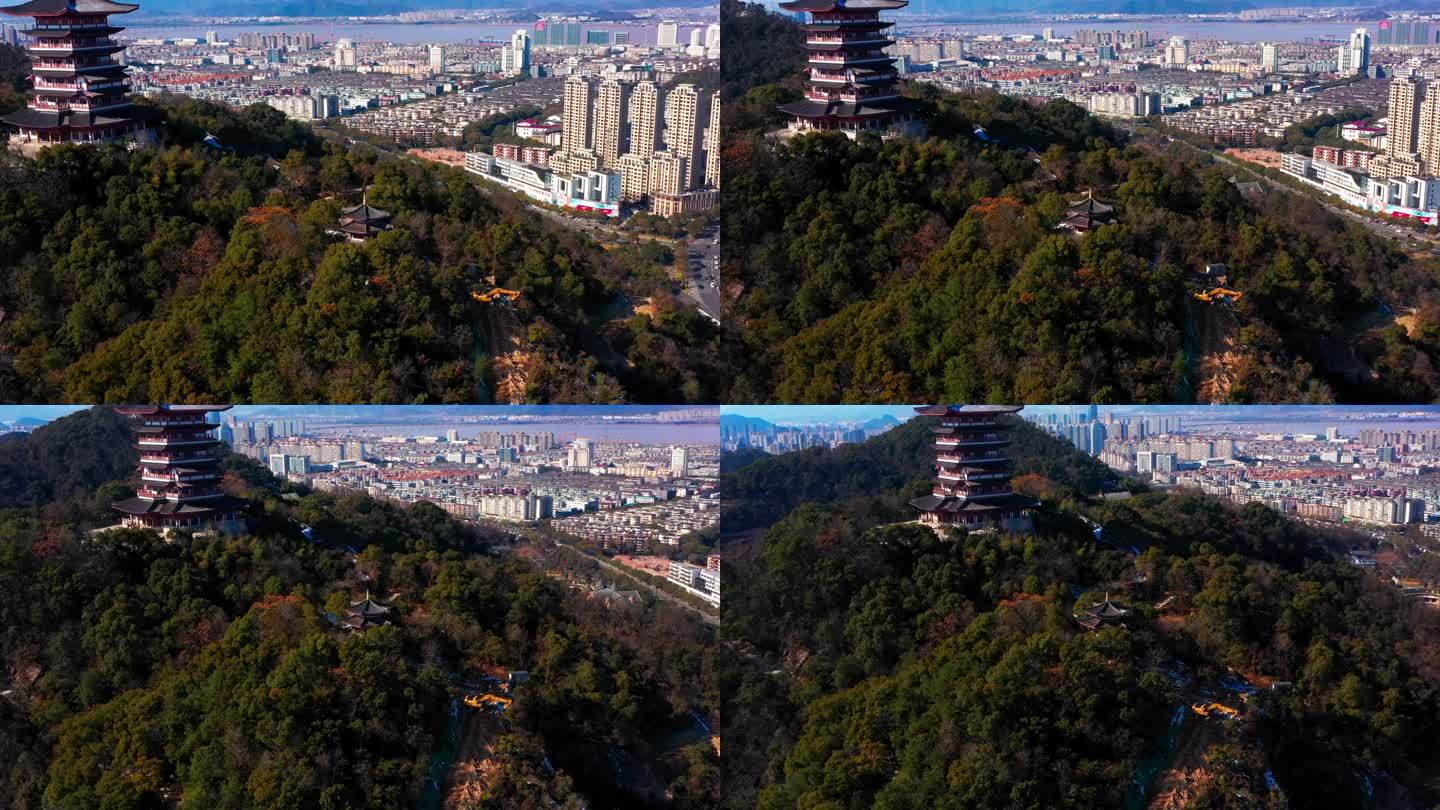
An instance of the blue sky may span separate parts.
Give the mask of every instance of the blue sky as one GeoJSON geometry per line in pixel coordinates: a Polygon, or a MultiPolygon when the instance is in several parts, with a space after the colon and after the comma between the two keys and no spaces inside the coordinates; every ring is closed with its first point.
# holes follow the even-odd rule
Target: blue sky
{"type": "Polygon", "coordinates": [[[19,418],[26,417],[48,420],[54,419],[84,409],[89,406],[77,405],[0,405],[0,422],[12,422],[19,418]]]}
{"type": "Polygon", "coordinates": [[[776,424],[829,424],[849,422],[860,422],[889,415],[903,421],[914,415],[913,406],[872,405],[728,405],[720,407],[722,416],[731,414],[764,419],[776,424]]]}
{"type": "MultiPolygon", "coordinates": [[[[292,418],[325,418],[388,419],[411,418],[425,422],[448,418],[515,416],[568,418],[600,418],[649,416],[668,411],[682,411],[692,415],[704,412],[699,421],[718,418],[718,406],[665,406],[643,405],[599,406],[588,405],[562,406],[485,406],[481,405],[427,406],[392,405],[374,406],[328,405],[237,405],[223,415],[227,418],[250,419],[292,418]]],[[[25,417],[49,421],[89,407],[85,405],[0,405],[0,422],[12,422],[25,417]]]]}

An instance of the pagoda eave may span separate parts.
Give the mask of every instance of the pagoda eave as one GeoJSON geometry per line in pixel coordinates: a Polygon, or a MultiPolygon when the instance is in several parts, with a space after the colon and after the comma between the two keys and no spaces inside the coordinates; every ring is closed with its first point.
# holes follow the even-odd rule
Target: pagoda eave
{"type": "Polygon", "coordinates": [[[139,4],[119,3],[108,0],[45,0],[31,0],[16,6],[0,7],[0,13],[12,16],[37,18],[60,17],[71,15],[102,15],[130,13],[139,8],[139,4]]]}
{"type": "Polygon", "coordinates": [[[135,497],[111,504],[114,510],[128,515],[141,516],[149,515],[168,516],[204,517],[227,512],[239,511],[247,507],[247,501],[221,493],[213,495],[182,502],[135,497]]]}
{"type": "Polygon", "coordinates": [[[900,9],[908,5],[909,0],[790,0],[779,5],[787,11],[794,12],[808,12],[814,14],[821,14],[851,11],[883,11],[900,9]]]}
{"type": "Polygon", "coordinates": [[[44,39],[62,39],[80,35],[95,37],[100,36],[107,36],[124,31],[124,27],[111,25],[106,27],[96,28],[77,29],[42,27],[35,27],[21,30],[21,33],[31,38],[44,39]]]}
{"type": "Polygon", "coordinates": [[[920,416],[975,415],[987,414],[1000,415],[1017,413],[1022,410],[1024,406],[998,405],[953,405],[935,404],[915,407],[915,413],[920,416]]]}
{"type": "Polygon", "coordinates": [[[896,111],[890,108],[865,106],[846,102],[822,102],[807,100],[799,103],[783,105],[778,108],[783,112],[803,118],[818,119],[824,118],[843,119],[861,119],[893,115],[896,111]]]}
{"type": "Polygon", "coordinates": [[[114,406],[115,411],[123,415],[154,415],[162,413],[195,413],[222,412],[228,410],[234,406],[226,404],[227,405],[124,405],[114,406]]]}

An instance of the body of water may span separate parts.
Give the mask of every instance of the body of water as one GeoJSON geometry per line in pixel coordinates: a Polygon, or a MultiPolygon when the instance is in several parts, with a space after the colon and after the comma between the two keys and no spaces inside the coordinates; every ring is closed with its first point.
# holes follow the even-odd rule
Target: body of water
{"type": "Polygon", "coordinates": [[[898,28],[903,33],[937,33],[942,31],[975,34],[1038,34],[1046,27],[1052,28],[1057,35],[1070,35],[1079,30],[1124,31],[1145,30],[1156,40],[1178,35],[1193,40],[1226,40],[1236,42],[1301,42],[1325,39],[1345,39],[1355,28],[1364,27],[1370,32],[1373,44],[1378,32],[1377,21],[1301,21],[1267,22],[1213,21],[1178,19],[1148,19],[1129,21],[1074,21],[1056,22],[1032,21],[995,23],[991,22],[963,22],[919,26],[903,25],[898,28]]]}
{"type": "Polygon", "coordinates": [[[1378,429],[1401,432],[1406,431],[1420,432],[1430,430],[1440,430],[1440,419],[1386,420],[1290,420],[1278,419],[1274,422],[1262,420],[1233,421],[1196,419],[1186,421],[1186,429],[1203,431],[1226,430],[1241,432],[1324,434],[1329,426],[1339,427],[1341,436],[1357,438],[1363,429],[1378,429]]]}
{"type": "MultiPolygon", "coordinates": [[[[233,41],[242,33],[314,33],[319,40],[326,41],[348,38],[358,42],[388,42],[400,44],[507,42],[516,30],[525,30],[535,35],[533,23],[490,24],[468,23],[361,23],[321,20],[320,21],[276,24],[204,25],[149,25],[137,23],[127,25],[127,34],[136,38],[183,37],[204,38],[208,31],[215,31],[222,40],[233,41]]],[[[647,46],[656,44],[658,22],[643,24],[582,24],[581,43],[589,31],[609,31],[612,36],[619,31],[629,32],[630,44],[647,46]]],[[[677,37],[682,42],[689,43],[689,29],[700,26],[681,23],[677,37]]]]}
{"type": "Polygon", "coordinates": [[[351,434],[429,436],[444,435],[448,429],[456,429],[462,438],[488,432],[526,433],[553,432],[558,442],[581,436],[596,441],[636,442],[654,445],[677,444],[719,444],[719,427],[717,423],[677,424],[618,424],[536,421],[532,422],[497,424],[460,424],[437,422],[368,424],[361,422],[339,425],[307,425],[307,432],[322,435],[351,434]]]}

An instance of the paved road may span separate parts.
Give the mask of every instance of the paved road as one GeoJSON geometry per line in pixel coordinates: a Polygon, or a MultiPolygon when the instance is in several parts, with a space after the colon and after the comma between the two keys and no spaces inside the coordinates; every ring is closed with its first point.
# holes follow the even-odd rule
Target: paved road
{"type": "Polygon", "coordinates": [[[685,294],[693,300],[702,311],[718,324],[720,315],[720,298],[718,286],[719,277],[720,229],[718,225],[706,229],[701,235],[687,243],[685,294]]]}
{"type": "MultiPolygon", "coordinates": [[[[711,243],[719,234],[718,226],[709,227],[702,236],[689,242],[654,235],[622,230],[618,225],[595,219],[569,215],[526,202],[526,208],[561,226],[586,232],[598,242],[623,243],[638,240],[660,243],[676,252],[684,250],[692,254],[699,251],[704,271],[710,278],[700,278],[696,271],[702,266],[695,260],[688,261],[687,278],[683,291],[684,295],[706,315],[718,324],[720,310],[718,285],[710,286],[711,281],[718,281],[718,266],[719,246],[711,243]]],[[[501,191],[499,187],[476,177],[473,184],[484,194],[492,194],[501,191]]],[[[377,149],[383,156],[425,162],[422,158],[406,153],[394,153],[377,149]]],[[[355,140],[347,137],[346,142],[353,145],[355,140]]],[[[517,192],[515,197],[523,199],[517,192]]]]}
{"type": "Polygon", "coordinates": [[[1211,152],[1179,139],[1171,138],[1170,143],[1178,143],[1194,151],[1209,155],[1218,161],[1239,169],[1243,169],[1270,187],[1289,193],[1304,196],[1332,213],[1346,218],[1361,225],[1377,235],[1400,243],[1408,248],[1440,252],[1440,240],[1421,235],[1406,226],[1393,224],[1334,205],[1326,199],[1324,193],[1317,189],[1311,194],[1274,180],[1262,174],[1252,166],[1222,153],[1211,152]]]}
{"type": "Polygon", "coordinates": [[[661,599],[691,611],[700,616],[705,623],[719,626],[719,617],[700,609],[677,597],[648,583],[631,570],[611,563],[606,560],[586,554],[575,547],[553,538],[548,538],[558,547],[566,549],[571,552],[580,555],[606,569],[622,575],[661,599]]]}

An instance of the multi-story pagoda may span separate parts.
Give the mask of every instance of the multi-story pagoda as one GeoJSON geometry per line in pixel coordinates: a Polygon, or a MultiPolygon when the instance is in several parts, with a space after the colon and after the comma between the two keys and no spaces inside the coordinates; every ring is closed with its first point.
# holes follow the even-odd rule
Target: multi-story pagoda
{"type": "Polygon", "coordinates": [[[790,12],[809,12],[811,22],[802,26],[807,38],[808,66],[807,89],[803,100],[780,106],[781,111],[792,116],[791,129],[797,131],[840,130],[853,138],[858,132],[884,130],[892,126],[902,115],[894,58],[883,51],[894,42],[885,31],[894,23],[880,20],[880,12],[904,8],[909,0],[790,0],[780,5],[790,12]]]}
{"type": "Polygon", "coordinates": [[[139,453],[140,484],[136,497],[115,503],[112,507],[123,515],[122,525],[149,528],[165,532],[176,530],[213,530],[237,534],[244,529],[243,511],[247,502],[223,493],[219,486],[223,475],[216,450],[221,443],[212,433],[216,426],[206,422],[207,414],[227,410],[229,405],[139,405],[117,407],[118,412],[132,419],[139,453]]]}
{"type": "Polygon", "coordinates": [[[142,134],[155,116],[150,110],[133,106],[128,94],[130,87],[120,55],[126,47],[111,38],[123,28],[110,24],[109,15],[133,12],[139,5],[101,0],[31,0],[20,5],[0,8],[4,14],[34,18],[33,26],[23,31],[30,39],[28,47],[35,95],[26,108],[2,117],[0,121],[18,130],[10,142],[26,152],[54,143],[103,141],[142,134]]]}
{"type": "Polygon", "coordinates": [[[934,405],[915,408],[918,415],[939,418],[939,424],[932,427],[936,451],[937,479],[931,494],[911,501],[911,505],[919,510],[922,522],[937,528],[953,526],[971,529],[994,529],[1016,532],[1032,529],[1030,513],[1038,504],[1032,499],[1013,492],[1010,485],[1009,459],[1005,449],[1009,445],[1008,425],[1001,418],[1019,412],[1023,406],[986,405],[934,405]]]}

